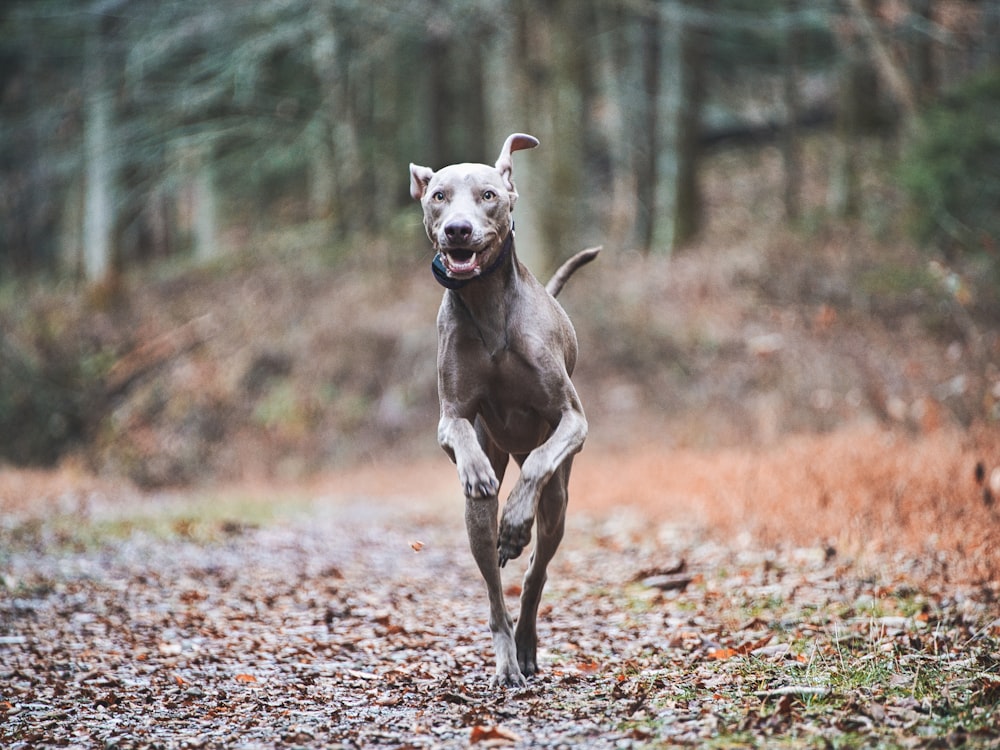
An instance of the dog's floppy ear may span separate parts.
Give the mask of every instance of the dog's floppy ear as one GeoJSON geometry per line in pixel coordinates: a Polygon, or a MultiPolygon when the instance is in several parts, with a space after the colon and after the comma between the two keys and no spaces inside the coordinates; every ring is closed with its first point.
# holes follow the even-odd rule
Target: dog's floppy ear
{"type": "Polygon", "coordinates": [[[411,196],[417,200],[421,199],[434,173],[432,169],[410,163],[410,188],[411,196]]]}
{"type": "Polygon", "coordinates": [[[512,178],[512,152],[519,150],[533,148],[539,145],[539,141],[531,135],[515,133],[508,136],[501,150],[500,155],[494,166],[500,174],[508,190],[516,196],[516,191],[512,178]]]}

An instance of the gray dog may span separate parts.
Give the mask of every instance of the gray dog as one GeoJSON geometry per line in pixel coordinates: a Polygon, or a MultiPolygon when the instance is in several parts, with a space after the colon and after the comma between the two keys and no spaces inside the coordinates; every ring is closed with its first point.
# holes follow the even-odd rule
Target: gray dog
{"type": "Polygon", "coordinates": [[[533,136],[514,133],[507,138],[495,165],[462,163],[435,170],[410,164],[411,195],[422,203],[424,226],[437,253],[431,270],[446,290],[437,317],[438,339],[439,443],[456,465],[466,500],[465,515],[471,550],[486,583],[490,605],[489,623],[497,659],[493,685],[523,686],[537,670],[536,617],[548,566],[563,536],[572,457],[582,448],[588,429],[582,405],[570,379],[577,357],[577,339],[570,321],[555,297],[574,270],[596,257],[598,249],[586,250],[568,259],[544,288],[516,257],[511,214],[518,196],[512,178],[512,152],[539,145],[533,136]],[[505,605],[499,568],[518,556],[529,542],[535,517],[538,521],[536,544],[523,583],[519,617],[515,628],[505,605]],[[520,464],[520,475],[505,504],[497,533],[498,493],[510,455],[520,464]]]}

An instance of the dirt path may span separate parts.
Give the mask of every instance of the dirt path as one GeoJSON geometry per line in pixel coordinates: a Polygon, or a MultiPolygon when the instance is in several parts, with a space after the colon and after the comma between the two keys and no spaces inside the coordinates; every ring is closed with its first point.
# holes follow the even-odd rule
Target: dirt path
{"type": "MultiPolygon", "coordinates": [[[[8,477],[0,543],[0,746],[15,748],[44,746],[126,748],[243,747],[637,747],[676,744],[784,742],[792,746],[885,742],[916,745],[969,740],[1000,747],[995,704],[1000,694],[1000,629],[994,590],[912,581],[903,566],[860,566],[823,547],[761,547],[744,540],[722,546],[693,530],[634,511],[576,509],[565,545],[553,565],[540,623],[542,673],[524,691],[494,691],[487,687],[491,658],[483,590],[465,545],[458,503],[437,468],[425,475],[415,466],[406,488],[377,467],[291,491],[202,492],[172,497],[142,497],[73,482],[26,505],[14,502],[8,477]]],[[[506,573],[512,605],[516,600],[523,559],[506,573]]]]}

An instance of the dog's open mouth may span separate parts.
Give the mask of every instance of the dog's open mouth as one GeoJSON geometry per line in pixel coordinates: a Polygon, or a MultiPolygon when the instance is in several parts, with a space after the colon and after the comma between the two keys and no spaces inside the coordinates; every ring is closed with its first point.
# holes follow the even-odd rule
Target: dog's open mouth
{"type": "Polygon", "coordinates": [[[450,274],[454,276],[462,276],[476,273],[479,269],[478,253],[472,250],[471,249],[450,249],[442,252],[445,267],[450,274]]]}

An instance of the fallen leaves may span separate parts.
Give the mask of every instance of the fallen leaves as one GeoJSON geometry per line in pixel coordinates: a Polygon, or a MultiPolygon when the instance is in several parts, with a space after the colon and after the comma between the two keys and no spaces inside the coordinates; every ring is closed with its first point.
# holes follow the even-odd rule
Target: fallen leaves
{"type": "Polygon", "coordinates": [[[499,745],[519,742],[522,738],[516,733],[499,726],[477,726],[471,728],[469,739],[470,744],[478,744],[499,745]]]}
{"type": "MultiPolygon", "coordinates": [[[[183,741],[186,745],[459,747],[564,746],[602,748],[721,744],[782,744],[804,736],[831,736],[841,745],[894,745],[915,732],[932,741],[1000,741],[995,729],[1000,691],[1000,630],[993,589],[938,588],[910,580],[896,567],[880,575],[844,564],[817,550],[732,550],[705,543],[666,551],[649,530],[609,533],[608,526],[576,519],[552,568],[539,624],[541,673],[523,690],[491,690],[487,684],[493,668],[485,597],[458,518],[417,523],[396,513],[351,515],[338,509],[301,523],[248,528],[239,539],[183,535],[158,539],[138,533],[112,544],[68,545],[53,537],[48,546],[22,543],[0,525],[4,580],[20,581],[11,596],[0,597],[0,673],[0,745],[19,749],[39,744],[152,747],[183,741]],[[658,577],[685,578],[683,586],[658,577]]],[[[520,594],[520,584],[508,581],[504,591],[512,599],[520,594]]]]}
{"type": "Polygon", "coordinates": [[[774,636],[771,633],[759,640],[745,642],[735,647],[729,648],[719,648],[710,650],[707,655],[709,659],[724,660],[732,658],[736,656],[746,656],[752,654],[763,653],[763,650],[774,636]]]}
{"type": "Polygon", "coordinates": [[[830,694],[830,689],[826,687],[821,687],[809,685],[788,685],[768,690],[757,691],[753,694],[759,698],[767,699],[776,697],[778,698],[801,697],[805,696],[814,697],[824,697],[830,694]]]}
{"type": "Polygon", "coordinates": [[[632,582],[639,582],[647,588],[654,588],[664,592],[671,591],[684,591],[692,582],[696,581],[697,577],[687,572],[687,562],[682,558],[668,565],[649,568],[642,570],[633,577],[632,582]]]}
{"type": "Polygon", "coordinates": [[[659,589],[663,591],[685,590],[690,583],[695,579],[692,576],[681,573],[679,574],[667,574],[655,575],[644,578],[642,582],[645,586],[659,589]]]}

